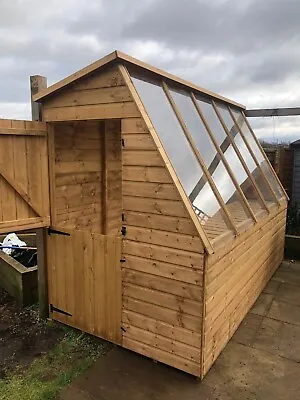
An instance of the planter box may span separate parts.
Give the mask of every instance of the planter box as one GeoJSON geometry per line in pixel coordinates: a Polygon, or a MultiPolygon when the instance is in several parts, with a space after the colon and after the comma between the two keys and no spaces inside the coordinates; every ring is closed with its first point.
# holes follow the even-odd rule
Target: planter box
{"type": "Polygon", "coordinates": [[[22,307],[32,304],[38,301],[38,289],[37,266],[29,268],[24,267],[23,265],[8,255],[1,251],[0,252],[0,287],[4,288],[9,294],[17,300],[19,306],[22,307]]]}
{"type": "Polygon", "coordinates": [[[286,235],[285,238],[285,257],[287,258],[291,258],[299,260],[300,258],[300,236],[288,235],[286,235]]]}

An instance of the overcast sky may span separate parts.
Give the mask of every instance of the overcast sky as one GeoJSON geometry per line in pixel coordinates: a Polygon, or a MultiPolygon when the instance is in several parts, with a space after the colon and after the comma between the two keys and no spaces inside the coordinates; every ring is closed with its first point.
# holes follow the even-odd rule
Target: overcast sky
{"type": "MultiPolygon", "coordinates": [[[[223,95],[245,104],[247,108],[300,106],[300,0],[184,0],[6,0],[0,0],[0,118],[30,119],[29,94],[29,75],[38,74],[47,76],[49,85],[111,52],[117,49],[223,95]]],[[[269,119],[252,119],[252,123],[260,137],[300,139],[300,117],[269,119]]]]}

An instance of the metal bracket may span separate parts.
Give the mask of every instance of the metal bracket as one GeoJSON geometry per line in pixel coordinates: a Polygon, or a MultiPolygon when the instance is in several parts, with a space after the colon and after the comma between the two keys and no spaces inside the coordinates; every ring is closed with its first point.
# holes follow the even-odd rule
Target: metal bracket
{"type": "Polygon", "coordinates": [[[124,237],[126,235],[127,229],[125,226],[122,226],[121,231],[121,233],[124,237]]]}
{"type": "Polygon", "coordinates": [[[62,235],[67,236],[71,236],[71,234],[57,230],[53,229],[49,227],[48,230],[48,235],[50,236],[52,234],[62,235]]]}
{"type": "Polygon", "coordinates": [[[67,316],[71,316],[73,315],[69,313],[54,306],[52,305],[54,304],[50,304],[50,311],[51,313],[56,312],[63,314],[67,316]]]}

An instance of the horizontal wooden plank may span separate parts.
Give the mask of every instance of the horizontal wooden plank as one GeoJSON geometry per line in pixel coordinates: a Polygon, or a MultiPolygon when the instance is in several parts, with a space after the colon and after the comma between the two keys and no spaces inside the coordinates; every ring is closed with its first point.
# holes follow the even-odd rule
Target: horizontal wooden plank
{"type": "Polygon", "coordinates": [[[165,167],[151,167],[143,166],[145,167],[137,166],[127,166],[123,165],[123,181],[133,181],[159,183],[168,183],[172,184],[173,183],[169,174],[165,167]]]}
{"type": "Polygon", "coordinates": [[[126,239],[133,241],[159,245],[162,244],[166,247],[194,252],[199,253],[203,253],[204,251],[203,245],[200,238],[196,236],[187,235],[165,231],[161,230],[149,229],[141,227],[127,226],[126,239]]]}
{"type": "Polygon", "coordinates": [[[27,136],[45,136],[47,135],[47,131],[45,130],[22,129],[8,128],[1,128],[0,126],[0,135],[8,135],[27,136]]]}
{"type": "Polygon", "coordinates": [[[139,116],[139,113],[134,102],[125,102],[123,103],[113,103],[107,104],[91,105],[71,107],[66,107],[46,109],[43,110],[43,119],[45,122],[58,121],[74,121],[78,120],[101,119],[120,118],[129,117],[134,117],[139,116]]]}
{"type": "Polygon", "coordinates": [[[286,205],[283,204],[279,209],[276,207],[272,210],[270,214],[264,217],[257,222],[251,229],[247,229],[247,231],[241,234],[230,242],[223,242],[219,243],[219,246],[215,249],[215,253],[211,255],[208,259],[208,264],[214,264],[223,257],[231,251],[235,249],[240,243],[247,241],[249,237],[253,235],[254,233],[260,229],[270,220],[278,215],[282,215],[283,218],[286,213],[286,205]]]}
{"type": "Polygon", "coordinates": [[[78,185],[86,183],[96,183],[100,184],[101,173],[99,172],[83,172],[81,173],[79,172],[75,174],[71,172],[71,173],[63,175],[56,176],[55,181],[56,187],[72,185],[78,185]]]}
{"type": "Polygon", "coordinates": [[[194,347],[200,349],[201,345],[201,334],[182,328],[173,326],[162,321],[157,320],[125,309],[123,309],[122,316],[122,322],[127,325],[134,326],[148,331],[168,338],[174,340],[178,342],[184,343],[194,347]]]}
{"type": "Polygon", "coordinates": [[[183,202],[170,200],[154,199],[138,197],[130,196],[123,196],[123,207],[124,211],[132,211],[157,214],[169,216],[180,217],[188,217],[187,212],[184,206],[183,202]]]}
{"type": "Polygon", "coordinates": [[[97,172],[101,171],[101,165],[100,161],[73,161],[71,162],[57,162],[55,165],[55,173],[58,174],[68,174],[73,173],[77,174],[78,173],[97,172]]]}
{"type": "Polygon", "coordinates": [[[129,283],[139,286],[159,291],[176,295],[181,297],[199,302],[203,301],[202,300],[202,287],[177,281],[170,279],[132,270],[127,268],[123,268],[122,273],[123,281],[129,283]]]}
{"type": "Polygon", "coordinates": [[[206,297],[206,303],[205,307],[206,311],[206,319],[212,322],[220,314],[222,309],[234,299],[238,296],[244,283],[249,281],[255,274],[260,265],[271,255],[273,251],[271,246],[274,242],[279,248],[283,248],[283,244],[281,234],[284,230],[284,226],[279,232],[274,234],[269,241],[264,244],[257,242],[260,244],[254,249],[250,248],[244,257],[243,264],[236,264],[239,265],[244,265],[236,273],[232,274],[229,279],[219,286],[215,292],[212,292],[210,287],[206,297]],[[220,302],[222,298],[222,304],[220,302]]]}
{"type": "Polygon", "coordinates": [[[122,77],[117,68],[113,67],[99,73],[98,71],[95,73],[85,77],[82,79],[76,82],[71,86],[73,90],[80,90],[97,88],[114,87],[124,86],[125,83],[122,77]]]}
{"type": "Polygon", "coordinates": [[[47,129],[46,123],[39,121],[16,120],[11,119],[0,119],[0,129],[10,129],[21,130],[42,131],[46,133],[47,129]]]}
{"type": "Polygon", "coordinates": [[[123,340],[123,347],[131,350],[148,357],[174,367],[178,369],[186,372],[195,376],[200,376],[200,368],[199,364],[182,358],[177,356],[152,347],[148,345],[142,343],[125,337],[123,340]]]}
{"type": "Polygon", "coordinates": [[[126,179],[123,183],[123,195],[130,196],[134,196],[146,198],[152,198],[171,200],[175,200],[180,201],[181,199],[175,185],[171,184],[160,183],[140,182],[126,181],[126,179]]]}
{"type": "Polygon", "coordinates": [[[122,162],[124,166],[130,165],[133,166],[165,166],[165,165],[158,151],[146,150],[128,150],[124,149],[123,154],[122,162]]]}
{"type": "Polygon", "coordinates": [[[39,218],[41,217],[35,217],[37,218],[32,218],[16,220],[1,222],[0,223],[0,234],[9,232],[14,231],[21,231],[29,229],[36,229],[42,227],[46,227],[50,226],[50,218],[48,217],[39,218]]]}
{"type": "Polygon", "coordinates": [[[198,269],[192,269],[172,264],[140,257],[130,255],[126,255],[126,268],[142,272],[183,282],[188,283],[199,286],[202,286],[203,282],[203,272],[198,269]]]}
{"type": "Polygon", "coordinates": [[[204,363],[203,367],[204,373],[206,373],[237,328],[244,317],[255,301],[275,270],[276,270],[282,259],[283,252],[279,248],[260,268],[261,272],[253,276],[253,278],[249,283],[248,287],[241,291],[240,300],[225,318],[222,319],[227,323],[219,323],[216,327],[215,323],[214,325],[218,330],[210,331],[209,334],[205,338],[206,343],[204,350],[204,363]]]}
{"type": "Polygon", "coordinates": [[[177,295],[161,292],[160,291],[147,288],[124,282],[122,286],[123,290],[123,296],[124,296],[139,300],[149,303],[161,306],[162,305],[166,308],[168,308],[176,311],[180,314],[185,314],[192,315],[197,317],[201,317],[202,315],[201,299],[198,301],[191,300],[177,295]]]}
{"type": "Polygon", "coordinates": [[[64,91],[58,96],[55,97],[46,103],[42,108],[47,109],[57,107],[66,107],[73,106],[90,105],[110,103],[120,103],[128,101],[132,101],[130,93],[126,86],[120,86],[118,87],[100,88],[92,89],[72,90],[72,88],[64,91]]]}
{"type": "Polygon", "coordinates": [[[57,199],[61,197],[65,197],[68,199],[72,196],[95,196],[96,193],[100,193],[101,189],[101,186],[99,182],[90,182],[86,183],[69,185],[59,186],[56,189],[56,195],[57,199]]]}
{"type": "Polygon", "coordinates": [[[123,335],[124,338],[127,338],[141,342],[158,349],[168,352],[172,354],[194,362],[200,364],[200,349],[196,349],[195,347],[189,346],[180,342],[175,341],[160,335],[155,335],[151,332],[128,324],[123,324],[125,331],[123,335]]]}
{"type": "Polygon", "coordinates": [[[127,297],[123,297],[123,305],[124,309],[145,315],[146,316],[163,321],[172,325],[190,330],[200,333],[202,325],[201,318],[196,317],[181,313],[179,314],[175,311],[163,307],[127,297]]]}
{"type": "Polygon", "coordinates": [[[148,128],[147,127],[143,119],[144,118],[139,117],[137,118],[126,118],[122,119],[121,124],[121,130],[122,134],[133,133],[145,133],[149,134],[148,128]]]}
{"type": "Polygon", "coordinates": [[[135,212],[126,210],[125,217],[126,220],[124,224],[133,226],[142,227],[153,229],[161,229],[165,231],[174,232],[196,236],[198,233],[195,227],[190,219],[156,214],[135,212]]]}
{"type": "Polygon", "coordinates": [[[81,149],[73,148],[65,149],[67,148],[63,149],[56,149],[55,154],[55,161],[58,162],[65,162],[86,161],[90,161],[88,162],[96,161],[100,162],[101,160],[101,156],[100,149],[81,149]]]}
{"type": "Polygon", "coordinates": [[[151,136],[150,135],[146,135],[143,133],[127,133],[122,136],[124,145],[123,144],[124,149],[129,150],[156,150],[156,146],[151,136]]]}
{"type": "Polygon", "coordinates": [[[123,249],[124,254],[133,255],[159,261],[171,263],[195,269],[203,269],[204,258],[203,254],[192,252],[185,251],[178,249],[174,249],[160,245],[149,244],[127,240],[124,240],[123,249]]]}

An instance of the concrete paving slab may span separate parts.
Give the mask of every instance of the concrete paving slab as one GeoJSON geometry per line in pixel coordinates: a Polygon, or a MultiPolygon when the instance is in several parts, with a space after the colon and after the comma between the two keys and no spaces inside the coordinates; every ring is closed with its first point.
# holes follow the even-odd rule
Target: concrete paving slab
{"type": "Polygon", "coordinates": [[[277,291],[281,284],[281,283],[282,282],[271,279],[270,281],[265,288],[263,292],[264,293],[272,294],[274,295],[277,291]]]}
{"type": "Polygon", "coordinates": [[[282,282],[288,283],[292,285],[300,286],[300,273],[299,275],[300,268],[300,264],[298,263],[292,263],[284,262],[278,269],[274,275],[272,279],[277,281],[282,282]]]}
{"type": "Polygon", "coordinates": [[[263,316],[250,313],[249,313],[242,322],[240,326],[236,332],[235,333],[232,339],[237,342],[244,345],[251,346],[253,343],[255,339],[258,330],[263,320],[263,316]]]}
{"type": "Polygon", "coordinates": [[[262,293],[257,300],[253,306],[250,312],[250,313],[259,315],[264,316],[266,315],[271,305],[274,295],[266,293],[262,293]]]}
{"type": "Polygon", "coordinates": [[[300,288],[294,285],[293,285],[286,283],[281,283],[280,286],[276,292],[274,296],[274,300],[286,302],[293,305],[300,306],[300,288]]]}
{"type": "MultiPolygon", "coordinates": [[[[120,348],[115,348],[102,359],[95,363],[93,367],[85,374],[75,381],[65,392],[61,394],[61,399],[66,400],[73,400],[70,390],[72,386],[76,388],[77,393],[83,391],[93,399],[110,400],[180,400],[184,399],[195,400],[199,400],[199,392],[201,395],[200,399],[217,399],[216,395],[218,388],[214,389],[205,384],[200,383],[196,378],[159,363],[154,363],[153,361],[133,352],[120,348]]],[[[224,400],[231,400],[231,397],[224,397],[224,400]]]]}
{"type": "Polygon", "coordinates": [[[279,321],[267,318],[265,318],[262,323],[253,342],[253,347],[262,349],[295,361],[300,362],[300,327],[279,321]]]}
{"type": "Polygon", "coordinates": [[[280,301],[273,300],[270,309],[267,314],[267,317],[275,319],[281,321],[289,323],[300,326],[300,307],[283,302],[278,302],[280,301]]]}
{"type": "Polygon", "coordinates": [[[240,400],[299,400],[300,382],[299,378],[300,370],[300,364],[295,362],[259,349],[252,348],[230,341],[203,382],[213,389],[217,389],[223,387],[223,392],[228,393],[235,399],[240,400]]]}

